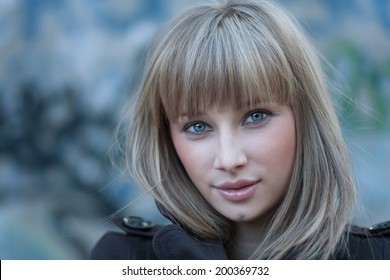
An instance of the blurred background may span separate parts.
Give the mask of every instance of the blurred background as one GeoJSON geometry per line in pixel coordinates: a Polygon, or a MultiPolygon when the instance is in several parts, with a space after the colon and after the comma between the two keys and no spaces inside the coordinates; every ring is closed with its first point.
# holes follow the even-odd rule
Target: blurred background
{"type": "MultiPolygon", "coordinates": [[[[153,201],[111,164],[108,153],[114,140],[116,126],[123,112],[123,104],[127,102],[138,79],[148,45],[157,27],[169,17],[191,5],[206,1],[152,0],[71,1],[59,0],[0,0],[0,259],[87,259],[92,246],[104,232],[112,228],[110,217],[114,214],[142,215],[158,223],[163,221],[157,213],[153,201]]],[[[300,0],[280,0],[279,2],[298,17],[317,48],[334,67],[328,74],[333,82],[331,89],[347,141],[350,148],[359,188],[360,208],[356,217],[356,224],[367,226],[390,219],[390,1],[382,0],[324,0],[320,1],[300,0]]]]}

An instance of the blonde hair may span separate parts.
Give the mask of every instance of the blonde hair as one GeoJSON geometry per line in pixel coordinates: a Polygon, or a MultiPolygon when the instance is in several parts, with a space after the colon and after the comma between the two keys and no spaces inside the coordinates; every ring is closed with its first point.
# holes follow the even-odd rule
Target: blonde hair
{"type": "Polygon", "coordinates": [[[174,220],[198,237],[209,239],[217,239],[227,243],[232,235],[231,223],[211,207],[200,194],[187,175],[174,149],[169,132],[169,122],[175,120],[184,109],[190,117],[214,104],[228,108],[237,108],[276,98],[278,102],[291,106],[295,117],[297,137],[297,149],[293,173],[287,193],[274,213],[257,247],[252,254],[252,259],[324,259],[331,258],[340,244],[345,230],[352,217],[355,195],[355,191],[347,151],[316,55],[294,19],[283,9],[267,2],[230,0],[220,3],[204,5],[193,8],[169,22],[152,44],[141,87],[132,102],[131,121],[127,134],[126,160],[131,174],[156,200],[174,220]]]}

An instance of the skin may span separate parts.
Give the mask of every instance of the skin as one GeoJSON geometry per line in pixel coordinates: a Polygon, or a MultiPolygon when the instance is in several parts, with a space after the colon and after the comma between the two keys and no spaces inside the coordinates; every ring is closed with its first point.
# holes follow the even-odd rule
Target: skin
{"type": "Polygon", "coordinates": [[[290,107],[273,102],[268,104],[259,104],[255,107],[242,110],[222,110],[216,107],[212,107],[206,111],[199,113],[195,119],[189,119],[184,112],[175,122],[170,122],[170,131],[175,149],[188,175],[198,190],[208,202],[213,207],[221,214],[233,222],[235,229],[235,246],[231,248],[231,254],[236,258],[243,258],[248,255],[272,210],[276,207],[283,197],[288,187],[291,177],[296,151],[296,136],[294,116],[290,107]],[[245,180],[243,184],[238,183],[241,179],[245,180]]]}

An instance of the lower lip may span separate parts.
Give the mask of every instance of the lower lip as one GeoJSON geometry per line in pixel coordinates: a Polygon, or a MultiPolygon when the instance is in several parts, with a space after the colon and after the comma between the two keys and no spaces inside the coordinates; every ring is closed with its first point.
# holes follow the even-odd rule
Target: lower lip
{"type": "Polygon", "coordinates": [[[256,184],[254,184],[238,189],[218,189],[218,193],[225,199],[230,201],[237,202],[243,201],[249,199],[255,192],[256,188],[256,184]]]}

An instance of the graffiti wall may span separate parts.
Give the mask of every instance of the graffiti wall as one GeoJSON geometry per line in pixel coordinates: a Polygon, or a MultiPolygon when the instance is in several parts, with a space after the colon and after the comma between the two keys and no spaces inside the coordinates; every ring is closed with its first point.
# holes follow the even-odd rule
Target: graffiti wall
{"type": "MultiPolygon", "coordinates": [[[[172,15],[199,1],[151,0],[142,1],[126,0],[100,1],[0,0],[0,259],[87,259],[92,246],[103,233],[112,228],[111,217],[116,214],[143,215],[158,223],[165,222],[159,215],[152,199],[141,191],[122,171],[114,166],[111,159],[116,127],[123,113],[123,105],[130,98],[142,68],[147,47],[157,27],[172,15]]],[[[362,1],[358,0],[336,1],[283,0],[279,2],[297,16],[324,59],[324,67],[329,77],[329,84],[353,161],[360,197],[360,207],[356,217],[356,224],[369,225],[390,219],[390,2],[384,0],[362,1]]]]}

